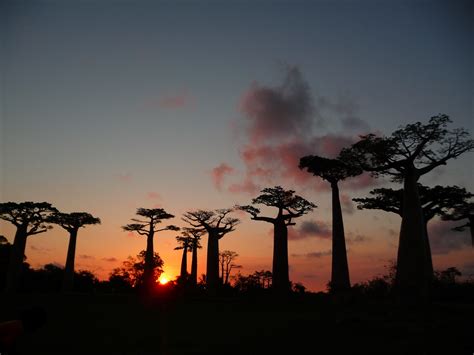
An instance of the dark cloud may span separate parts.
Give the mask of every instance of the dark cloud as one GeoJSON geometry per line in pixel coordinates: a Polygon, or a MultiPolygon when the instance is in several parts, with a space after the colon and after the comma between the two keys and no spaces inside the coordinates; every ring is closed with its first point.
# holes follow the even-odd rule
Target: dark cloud
{"type": "Polygon", "coordinates": [[[471,248],[471,240],[468,231],[460,232],[452,231],[452,228],[456,226],[456,223],[436,220],[428,224],[428,231],[431,249],[433,254],[446,254],[452,251],[467,248],[471,248]]]}
{"type": "Polygon", "coordinates": [[[354,236],[350,234],[348,238],[346,238],[346,242],[349,244],[352,244],[364,242],[371,240],[368,237],[363,235],[358,234],[354,236]]]}
{"type": "Polygon", "coordinates": [[[321,251],[311,252],[304,254],[294,254],[290,255],[293,257],[297,257],[316,258],[320,258],[326,256],[328,256],[332,254],[332,250],[328,250],[324,251],[321,251]]]}
{"type": "Polygon", "coordinates": [[[114,257],[111,257],[107,258],[102,258],[103,261],[110,262],[114,262],[118,261],[118,259],[114,257]]]}
{"type": "Polygon", "coordinates": [[[332,231],[329,225],[323,222],[311,221],[303,221],[299,227],[290,227],[288,230],[288,240],[298,240],[310,238],[330,239],[332,236],[332,231]]]}
{"type": "Polygon", "coordinates": [[[82,254],[78,256],[79,258],[84,259],[92,260],[96,258],[95,257],[90,255],[82,254]]]}

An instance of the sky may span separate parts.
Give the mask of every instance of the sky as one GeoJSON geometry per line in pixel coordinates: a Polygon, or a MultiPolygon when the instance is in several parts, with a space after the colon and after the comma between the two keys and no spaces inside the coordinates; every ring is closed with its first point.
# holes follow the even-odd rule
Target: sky
{"type": "MultiPolygon", "coordinates": [[[[161,207],[176,217],[168,222],[186,227],[181,217],[184,212],[199,209],[214,209],[249,203],[263,187],[279,185],[290,188],[319,207],[298,221],[289,234],[290,279],[315,291],[324,290],[330,277],[331,222],[329,186],[319,179],[297,169],[298,158],[309,153],[332,157],[357,139],[358,134],[375,132],[388,135],[399,126],[418,121],[427,122],[430,117],[444,112],[453,119],[452,128],[463,127],[473,132],[473,5],[466,1],[241,1],[22,0],[2,2],[0,10],[1,38],[0,201],[48,201],[63,212],[86,211],[102,219],[102,224],[80,230],[76,254],[76,269],[93,270],[102,280],[129,255],[136,255],[147,245],[142,237],[121,231],[121,226],[130,222],[138,207],[161,207]]],[[[354,284],[385,272],[384,266],[396,259],[400,218],[385,212],[356,210],[351,198],[366,196],[373,187],[400,187],[386,179],[372,179],[366,175],[346,181],[341,187],[351,280],[354,284]]],[[[271,269],[272,243],[271,226],[236,212],[241,221],[236,231],[221,239],[220,249],[237,251],[242,274],[271,269]]],[[[457,266],[465,275],[474,274],[473,254],[468,233],[451,232],[449,222],[430,221],[430,233],[435,269],[457,266]]],[[[48,263],[65,264],[68,239],[67,232],[57,227],[46,233],[29,237],[26,252],[28,262],[35,268],[48,263]]],[[[458,185],[474,191],[472,153],[466,154],[422,179],[426,185],[458,185]]],[[[166,231],[155,236],[155,248],[165,262],[165,274],[173,279],[179,272],[181,253],[174,250],[176,232],[166,231]]],[[[199,253],[199,273],[205,273],[206,237],[199,253]]],[[[12,242],[14,229],[5,222],[0,222],[0,232],[12,242]]]]}

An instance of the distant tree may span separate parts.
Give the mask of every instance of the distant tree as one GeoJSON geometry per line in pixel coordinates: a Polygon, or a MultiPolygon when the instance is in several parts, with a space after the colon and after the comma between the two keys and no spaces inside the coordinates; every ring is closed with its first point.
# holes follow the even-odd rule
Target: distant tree
{"type": "Polygon", "coordinates": [[[446,269],[441,271],[438,271],[435,273],[437,278],[439,282],[446,284],[455,284],[456,282],[456,277],[462,276],[462,273],[455,267],[450,267],[446,269]]]}
{"type": "Polygon", "coordinates": [[[231,276],[234,280],[234,287],[238,290],[242,292],[259,291],[271,288],[272,276],[272,272],[264,270],[259,270],[261,271],[256,271],[252,274],[245,276],[239,273],[235,276],[231,276]]]}
{"type": "Polygon", "coordinates": [[[235,251],[225,250],[219,253],[219,262],[221,271],[221,275],[222,283],[225,284],[229,284],[229,277],[231,273],[232,269],[236,269],[241,268],[241,265],[237,265],[233,263],[235,260],[239,255],[235,251]]]}
{"type": "MultiPolygon", "coordinates": [[[[122,290],[126,290],[128,284],[130,288],[136,288],[142,286],[147,282],[146,277],[150,277],[146,273],[147,268],[146,261],[146,251],[142,250],[137,256],[136,258],[129,256],[126,261],[123,262],[121,267],[115,268],[109,276],[109,281],[112,287],[122,290]]],[[[152,261],[152,279],[157,280],[162,275],[164,263],[158,253],[154,253],[152,261]]],[[[147,283],[146,287],[148,287],[147,283]]]]}
{"type": "Polygon", "coordinates": [[[302,294],[306,292],[306,287],[301,283],[297,282],[297,283],[292,284],[292,291],[296,293],[302,294]]]}
{"type": "Polygon", "coordinates": [[[84,212],[65,213],[57,212],[48,217],[48,222],[59,225],[69,233],[69,242],[64,274],[63,289],[64,292],[69,292],[73,290],[74,274],[74,268],[76,244],[78,232],[79,228],[83,228],[87,225],[95,225],[101,223],[100,219],[92,216],[91,214],[84,212]]]}
{"type": "Polygon", "coordinates": [[[136,223],[128,224],[122,227],[123,231],[135,232],[147,238],[147,246],[145,254],[144,273],[144,283],[146,288],[153,288],[157,280],[154,274],[154,252],[153,241],[155,233],[160,231],[169,230],[179,231],[179,227],[173,225],[169,225],[158,230],[158,225],[164,220],[174,218],[174,215],[167,213],[163,208],[150,209],[142,208],[138,208],[136,214],[143,218],[139,219],[131,219],[136,223]]]}
{"type": "Polygon", "coordinates": [[[252,220],[261,221],[273,224],[274,228],[274,240],[273,261],[272,276],[273,274],[272,285],[276,292],[285,293],[290,291],[288,256],[288,234],[287,227],[295,224],[293,220],[313,210],[317,206],[302,197],[295,194],[294,190],[284,190],[281,186],[276,186],[272,188],[266,188],[262,190],[262,194],[252,200],[252,204],[259,204],[271,207],[275,207],[278,211],[275,217],[260,216],[261,211],[252,205],[236,206],[240,209],[250,214],[252,220]]]}
{"type": "Polygon", "coordinates": [[[344,292],[350,290],[350,280],[345,239],[343,219],[339,193],[338,183],[348,178],[359,175],[363,172],[361,168],[349,164],[340,159],[330,159],[318,156],[309,155],[301,158],[299,164],[299,169],[305,169],[310,173],[323,179],[330,183],[332,192],[332,266],[331,283],[333,292],[344,292]]]}
{"type": "Polygon", "coordinates": [[[173,249],[178,250],[183,250],[181,265],[180,276],[180,280],[184,281],[185,280],[186,280],[188,276],[187,269],[187,254],[190,250],[190,248],[192,241],[192,237],[186,235],[186,232],[183,232],[181,236],[177,236],[176,239],[179,245],[173,249]]]}
{"type": "Polygon", "coordinates": [[[474,249],[474,234],[473,230],[474,220],[474,202],[464,201],[463,202],[453,205],[450,211],[449,211],[441,217],[445,220],[456,221],[467,220],[465,224],[453,228],[453,230],[458,231],[463,231],[467,226],[470,230],[472,246],[474,249]]]}
{"type": "Polygon", "coordinates": [[[340,156],[344,159],[375,175],[390,175],[394,181],[403,182],[403,211],[397,262],[397,273],[395,287],[400,298],[405,301],[425,301],[429,296],[432,277],[426,250],[426,241],[423,216],[417,183],[420,177],[428,173],[440,165],[446,165],[448,160],[456,158],[462,154],[474,149],[474,142],[467,131],[461,128],[448,131],[447,126],[451,121],[447,115],[439,115],[431,118],[426,125],[419,122],[402,127],[395,131],[388,137],[380,137],[373,134],[362,136],[360,141],[354,144],[349,148],[343,149],[340,156]]]}
{"type": "Polygon", "coordinates": [[[198,264],[197,253],[198,249],[201,248],[200,240],[202,236],[206,233],[204,229],[194,228],[190,228],[186,227],[183,228],[184,234],[191,239],[190,244],[190,249],[192,253],[191,269],[190,278],[189,276],[190,281],[193,285],[197,285],[197,268],[198,264]]]}
{"type": "Polygon", "coordinates": [[[219,209],[214,211],[198,210],[185,213],[182,219],[194,228],[204,229],[208,235],[207,263],[206,279],[208,290],[215,291],[219,283],[219,240],[229,233],[235,230],[235,226],[241,221],[237,218],[227,217],[234,209],[219,209]]]}
{"type": "Polygon", "coordinates": [[[16,231],[12,248],[11,250],[6,282],[5,291],[9,293],[13,293],[17,290],[21,276],[22,265],[25,252],[27,238],[32,235],[43,233],[52,228],[47,222],[50,215],[58,211],[50,203],[44,202],[37,203],[35,202],[22,202],[20,203],[10,202],[0,203],[0,218],[11,223],[16,227],[16,231]]]}
{"type": "MultiPolygon", "coordinates": [[[[418,183],[418,191],[423,214],[425,234],[424,233],[429,270],[432,275],[433,269],[431,250],[428,235],[428,222],[436,216],[446,216],[446,214],[453,206],[457,206],[464,203],[473,196],[463,188],[456,186],[442,186],[428,187],[418,183]]],[[[372,197],[362,198],[356,198],[352,199],[358,204],[357,209],[377,209],[403,216],[403,189],[394,190],[387,188],[378,188],[369,192],[372,197]]]]}

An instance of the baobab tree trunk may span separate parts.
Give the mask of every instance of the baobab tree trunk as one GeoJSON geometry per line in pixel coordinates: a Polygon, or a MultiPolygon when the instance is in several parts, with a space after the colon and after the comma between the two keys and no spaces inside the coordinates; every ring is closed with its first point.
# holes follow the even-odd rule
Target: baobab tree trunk
{"type": "Polygon", "coordinates": [[[429,292],[432,276],[429,272],[426,244],[425,227],[424,218],[418,192],[417,181],[418,178],[415,169],[407,170],[404,180],[402,219],[400,233],[397,261],[397,269],[395,281],[395,286],[399,299],[405,303],[417,303],[426,301],[429,296],[429,292]]]}
{"type": "Polygon", "coordinates": [[[339,191],[337,183],[331,183],[332,193],[332,264],[331,285],[331,289],[334,293],[338,293],[346,291],[350,289],[350,281],[346,247],[342,212],[339,195],[339,191]]]}
{"type": "Polygon", "coordinates": [[[78,231],[75,230],[70,231],[70,235],[66,261],[64,273],[63,286],[63,292],[68,292],[72,291],[73,287],[74,277],[74,271],[75,255],[77,236],[78,231]]]}
{"type": "Polygon", "coordinates": [[[276,220],[274,227],[274,243],[273,260],[272,281],[273,289],[278,293],[285,293],[290,290],[288,260],[288,236],[287,227],[284,220],[276,220]]]}
{"type": "Polygon", "coordinates": [[[187,246],[184,246],[183,248],[183,252],[181,265],[180,278],[183,279],[187,276],[187,246]]]}
{"type": "Polygon", "coordinates": [[[474,249],[474,234],[473,230],[474,222],[474,216],[470,216],[468,217],[469,223],[469,225],[471,237],[472,246],[474,249]]]}
{"type": "Polygon", "coordinates": [[[427,272],[431,275],[433,275],[434,271],[432,259],[431,249],[430,244],[428,232],[428,220],[424,219],[424,232],[425,242],[425,246],[427,261],[427,272]]]}
{"type": "Polygon", "coordinates": [[[218,240],[219,242],[218,236],[212,233],[208,233],[208,242],[207,259],[206,282],[208,289],[212,291],[215,291],[219,282],[219,249],[218,240]]]}
{"type": "Polygon", "coordinates": [[[21,274],[24,255],[26,246],[27,236],[27,227],[18,227],[15,236],[12,248],[8,267],[7,274],[5,289],[5,293],[14,293],[17,291],[21,278],[21,274]]]}
{"type": "Polygon", "coordinates": [[[144,275],[144,284],[147,289],[151,289],[155,283],[154,276],[154,268],[153,266],[154,254],[153,239],[154,235],[153,233],[149,233],[147,237],[147,246],[145,256],[144,275]]]}
{"type": "Polygon", "coordinates": [[[195,286],[197,283],[197,247],[193,247],[192,252],[191,274],[191,281],[195,286]]]}

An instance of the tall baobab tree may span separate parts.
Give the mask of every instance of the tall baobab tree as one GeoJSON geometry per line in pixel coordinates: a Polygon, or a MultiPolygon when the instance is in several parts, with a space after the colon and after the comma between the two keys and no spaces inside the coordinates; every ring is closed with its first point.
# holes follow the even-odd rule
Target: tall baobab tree
{"type": "Polygon", "coordinates": [[[147,247],[145,253],[144,273],[143,274],[145,289],[150,289],[155,285],[156,281],[154,278],[154,251],[153,242],[155,233],[166,230],[178,231],[179,227],[173,225],[169,225],[163,228],[159,229],[158,226],[163,220],[174,218],[174,215],[168,213],[162,208],[149,209],[143,208],[138,208],[136,213],[141,219],[131,219],[136,223],[128,224],[122,227],[123,231],[135,232],[147,238],[147,247]]]}
{"type": "Polygon", "coordinates": [[[261,210],[251,205],[237,206],[240,209],[250,214],[252,220],[258,221],[262,221],[273,224],[274,230],[274,247],[273,251],[272,286],[277,293],[285,293],[290,291],[289,271],[288,260],[288,226],[295,225],[294,219],[300,217],[318,207],[300,196],[296,195],[294,190],[284,190],[281,186],[276,186],[272,188],[266,188],[262,190],[262,194],[252,200],[252,204],[258,204],[277,208],[277,215],[274,217],[260,216],[261,210]]]}
{"type": "Polygon", "coordinates": [[[203,229],[208,233],[206,284],[211,292],[215,291],[219,283],[219,240],[229,233],[235,230],[235,227],[241,220],[227,216],[234,210],[232,209],[217,209],[219,210],[211,211],[201,210],[186,212],[183,216],[183,220],[195,228],[203,229]]]}
{"type": "Polygon", "coordinates": [[[178,250],[183,250],[181,265],[180,274],[180,278],[181,282],[186,280],[188,276],[187,267],[187,254],[190,250],[191,245],[192,241],[192,237],[186,235],[186,232],[183,232],[181,236],[177,236],[176,239],[179,245],[173,249],[178,250]]]}
{"type": "Polygon", "coordinates": [[[343,149],[340,156],[376,176],[381,175],[390,175],[393,181],[403,182],[403,209],[397,260],[397,271],[395,281],[395,286],[401,301],[425,301],[430,295],[430,286],[432,277],[427,256],[423,215],[417,183],[421,176],[427,174],[439,166],[446,165],[448,160],[457,158],[464,153],[474,149],[474,142],[464,128],[451,129],[446,128],[451,121],[447,115],[439,115],[431,118],[426,125],[419,122],[401,127],[387,137],[370,134],[361,137],[360,141],[347,148],[343,149]]]}
{"type": "Polygon", "coordinates": [[[17,290],[21,276],[21,272],[23,260],[25,253],[26,243],[29,236],[35,235],[43,233],[52,228],[48,223],[49,216],[58,211],[50,203],[44,202],[37,203],[35,202],[22,202],[20,203],[10,202],[0,203],[0,219],[10,222],[16,227],[16,231],[11,251],[7,274],[5,289],[6,293],[12,293],[17,290]]]}
{"type": "Polygon", "coordinates": [[[87,225],[95,225],[101,223],[100,219],[92,216],[91,214],[84,212],[65,213],[57,212],[48,217],[49,222],[59,225],[69,233],[69,242],[65,267],[64,274],[63,287],[62,285],[63,292],[70,292],[73,288],[75,255],[77,238],[79,228],[84,227],[87,225]]]}
{"type": "Polygon", "coordinates": [[[241,265],[237,265],[233,263],[235,259],[240,255],[234,251],[226,250],[225,250],[219,253],[219,260],[221,271],[221,275],[222,283],[226,286],[229,282],[229,277],[232,270],[232,269],[236,269],[241,268],[241,265]]]}
{"type": "Polygon", "coordinates": [[[474,234],[473,230],[474,220],[474,202],[464,201],[464,202],[453,205],[450,211],[441,217],[444,220],[456,221],[467,220],[465,224],[453,228],[453,230],[458,231],[463,231],[467,226],[470,230],[472,245],[474,249],[474,234]]]}
{"type": "MultiPolygon", "coordinates": [[[[433,275],[433,267],[430,243],[428,236],[428,222],[436,216],[445,216],[448,210],[453,206],[459,205],[466,201],[473,196],[463,188],[456,186],[442,186],[428,187],[418,183],[418,190],[424,219],[425,239],[429,271],[433,275]]],[[[352,199],[358,204],[357,209],[377,209],[397,214],[403,216],[403,189],[395,190],[387,188],[378,188],[369,192],[372,197],[362,198],[356,198],[352,199]]]]}
{"type": "Polygon", "coordinates": [[[335,293],[344,292],[350,289],[350,280],[345,238],[342,210],[340,200],[338,183],[350,177],[358,176],[363,172],[360,168],[352,166],[339,159],[330,159],[318,156],[305,156],[300,159],[299,168],[304,169],[330,183],[332,194],[332,256],[331,291],[335,293]]]}

